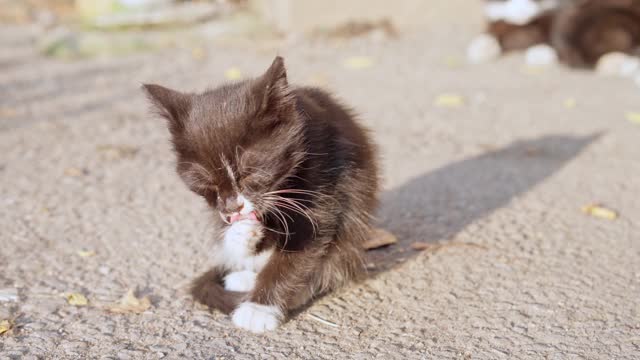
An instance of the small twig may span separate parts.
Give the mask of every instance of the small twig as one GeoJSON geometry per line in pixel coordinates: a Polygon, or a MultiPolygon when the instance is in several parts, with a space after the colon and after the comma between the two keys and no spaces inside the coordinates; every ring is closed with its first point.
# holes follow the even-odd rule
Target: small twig
{"type": "Polygon", "coordinates": [[[326,325],[333,327],[339,327],[339,325],[331,322],[319,317],[316,315],[309,313],[308,316],[313,319],[326,325]]]}

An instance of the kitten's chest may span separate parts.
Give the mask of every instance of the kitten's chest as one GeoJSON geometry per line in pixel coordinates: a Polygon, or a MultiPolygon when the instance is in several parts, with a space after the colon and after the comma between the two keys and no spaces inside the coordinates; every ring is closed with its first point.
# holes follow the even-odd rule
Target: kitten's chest
{"type": "Polygon", "coordinates": [[[235,244],[225,243],[222,248],[222,253],[225,265],[232,271],[252,271],[257,273],[261,271],[269,260],[273,252],[273,249],[264,250],[258,253],[245,249],[239,247],[235,244]]]}
{"type": "Polygon", "coordinates": [[[216,265],[222,265],[231,271],[247,271],[260,272],[269,260],[273,252],[273,248],[265,249],[259,252],[255,249],[262,238],[263,231],[262,226],[256,223],[238,223],[229,227],[226,231],[221,242],[217,243],[212,250],[213,259],[216,265]]]}

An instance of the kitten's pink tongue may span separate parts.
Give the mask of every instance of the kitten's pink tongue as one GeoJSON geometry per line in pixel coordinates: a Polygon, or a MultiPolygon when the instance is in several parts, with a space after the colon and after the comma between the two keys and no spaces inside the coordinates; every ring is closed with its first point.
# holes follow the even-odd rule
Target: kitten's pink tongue
{"type": "Polygon", "coordinates": [[[258,220],[257,217],[256,213],[253,211],[247,215],[243,215],[239,213],[233,214],[230,218],[230,223],[235,223],[235,222],[243,220],[248,219],[256,221],[258,220]]]}
{"type": "Polygon", "coordinates": [[[242,216],[241,214],[237,213],[232,215],[231,214],[230,221],[232,224],[240,220],[242,216]]]}

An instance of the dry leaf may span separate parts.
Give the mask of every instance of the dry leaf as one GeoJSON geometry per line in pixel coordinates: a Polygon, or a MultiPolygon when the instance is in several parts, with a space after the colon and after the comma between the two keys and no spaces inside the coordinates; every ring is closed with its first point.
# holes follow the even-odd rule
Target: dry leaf
{"type": "Polygon", "coordinates": [[[105,159],[112,160],[126,158],[130,158],[134,156],[138,153],[139,149],[135,147],[131,146],[123,145],[100,145],[95,148],[100,152],[105,159]]]}
{"type": "Polygon", "coordinates": [[[573,109],[576,107],[577,103],[577,101],[573,98],[568,98],[564,100],[563,104],[565,108],[569,109],[573,109]]]}
{"type": "Polygon", "coordinates": [[[7,334],[11,334],[13,327],[13,322],[9,320],[4,320],[0,321],[0,335],[7,334]]]}
{"type": "Polygon", "coordinates": [[[424,242],[415,242],[411,244],[410,247],[414,250],[420,251],[428,249],[432,247],[432,244],[431,244],[424,242]]]}
{"type": "Polygon", "coordinates": [[[234,67],[227,69],[224,74],[225,77],[229,80],[238,80],[242,79],[243,76],[241,70],[235,67],[234,67]]]}
{"type": "Polygon", "coordinates": [[[15,109],[9,108],[3,107],[5,108],[0,108],[0,117],[11,117],[17,114],[17,112],[15,109]]]}
{"type": "Polygon", "coordinates": [[[636,124],[640,124],[640,112],[627,112],[626,115],[627,120],[631,122],[636,124]]]}
{"type": "Polygon", "coordinates": [[[81,257],[91,257],[96,255],[96,252],[92,250],[80,250],[76,252],[81,257]]]}
{"type": "Polygon", "coordinates": [[[350,57],[345,60],[344,62],[344,66],[349,69],[356,70],[362,69],[369,68],[373,66],[374,62],[370,57],[362,56],[353,56],[355,57],[350,57]]]}
{"type": "Polygon", "coordinates": [[[66,295],[67,301],[70,305],[79,306],[84,306],[88,305],[88,299],[83,295],[79,293],[71,293],[66,295]]]}
{"type": "Polygon", "coordinates": [[[451,108],[460,107],[464,105],[464,99],[462,96],[454,94],[442,94],[437,96],[434,102],[435,105],[439,107],[444,107],[451,108]]]}
{"type": "Polygon", "coordinates": [[[591,204],[582,208],[583,212],[594,217],[610,220],[614,220],[617,219],[618,215],[615,211],[602,206],[598,204],[591,204]]]}
{"type": "Polygon", "coordinates": [[[74,177],[78,177],[86,174],[86,171],[84,170],[73,167],[69,167],[64,170],[64,174],[67,176],[74,177]]]}
{"type": "Polygon", "coordinates": [[[142,298],[137,298],[134,293],[133,289],[130,289],[117,303],[109,306],[106,309],[111,312],[116,313],[140,313],[146,311],[151,305],[150,299],[146,296],[142,298]]]}
{"type": "Polygon", "coordinates": [[[370,250],[397,243],[397,239],[394,235],[387,231],[382,229],[377,228],[373,230],[373,231],[369,240],[364,243],[364,247],[366,250],[370,250]]]}
{"type": "Polygon", "coordinates": [[[203,60],[205,57],[205,53],[204,49],[200,47],[195,47],[197,48],[193,48],[191,52],[192,56],[195,60],[203,60]]]}

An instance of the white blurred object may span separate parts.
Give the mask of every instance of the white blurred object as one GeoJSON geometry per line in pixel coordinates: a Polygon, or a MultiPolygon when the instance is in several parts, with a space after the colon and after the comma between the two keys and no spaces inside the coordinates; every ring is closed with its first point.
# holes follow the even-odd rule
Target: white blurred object
{"type": "Polygon", "coordinates": [[[3,288],[5,289],[0,289],[0,302],[14,302],[18,301],[18,293],[17,289],[13,288],[3,288]]]}
{"type": "Polygon", "coordinates": [[[467,58],[469,62],[474,64],[485,63],[494,60],[500,56],[502,52],[501,46],[496,38],[488,34],[481,34],[474,38],[468,47],[467,52],[467,58]]]}
{"type": "Polygon", "coordinates": [[[546,11],[552,10],[558,6],[557,0],[543,0],[538,2],[531,0],[515,0],[501,1],[491,0],[485,6],[485,16],[491,21],[504,21],[511,24],[518,25],[526,25],[546,11]]]}
{"type": "Polygon", "coordinates": [[[604,75],[626,77],[635,77],[640,71],[640,59],[634,56],[619,52],[614,52],[603,55],[599,60],[596,66],[597,73],[604,75]]]}
{"type": "Polygon", "coordinates": [[[525,57],[526,64],[532,66],[546,66],[553,65],[558,63],[558,55],[555,49],[550,46],[546,44],[541,44],[530,47],[526,50],[525,57]]]}

